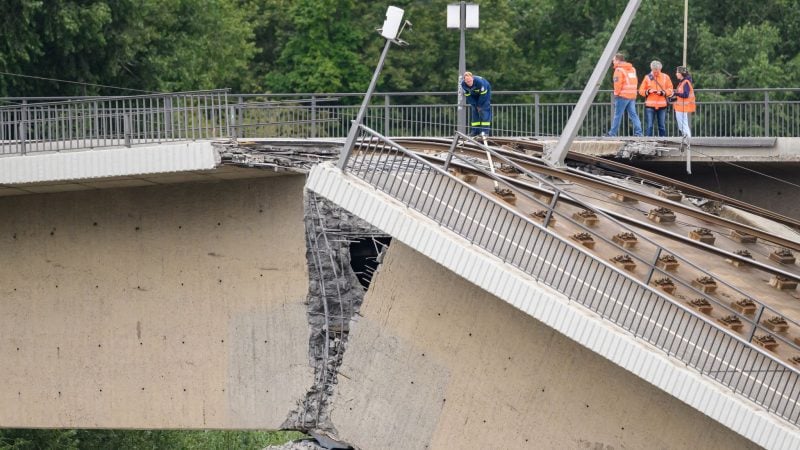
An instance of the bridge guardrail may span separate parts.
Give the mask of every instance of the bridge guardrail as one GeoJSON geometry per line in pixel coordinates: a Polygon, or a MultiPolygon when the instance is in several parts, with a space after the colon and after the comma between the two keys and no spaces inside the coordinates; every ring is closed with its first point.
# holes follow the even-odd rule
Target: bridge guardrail
{"type": "MultiPolygon", "coordinates": [[[[694,137],[800,137],[800,89],[697,89],[698,110],[692,117],[692,131],[694,137]]],[[[361,98],[362,94],[332,93],[328,94],[291,94],[232,95],[240,106],[253,101],[259,101],[265,108],[250,108],[237,116],[238,135],[242,137],[325,137],[340,138],[345,137],[357,112],[357,104],[347,104],[348,99],[361,98]],[[286,127],[289,117],[307,126],[286,127]],[[287,104],[280,100],[294,100],[304,97],[305,103],[287,104]],[[335,99],[337,103],[320,104],[321,99],[335,99]]],[[[451,137],[456,125],[457,109],[455,92],[407,92],[376,94],[364,121],[367,126],[389,136],[451,137]]],[[[493,134],[506,136],[554,137],[561,133],[581,92],[577,91],[493,91],[493,134]]],[[[601,136],[608,131],[613,113],[611,91],[600,91],[579,132],[582,137],[601,136]]],[[[667,119],[667,135],[679,135],[671,109],[667,119]]],[[[624,116],[619,136],[632,136],[632,128],[624,116]]],[[[637,106],[640,118],[644,121],[644,104],[640,101],[637,106]]]]}
{"type": "Polygon", "coordinates": [[[626,224],[616,220],[603,211],[591,205],[573,198],[550,180],[526,169],[514,161],[472,138],[457,132],[444,165],[445,171],[453,157],[460,159],[466,165],[510,189],[515,188],[502,178],[479,166],[474,161],[453,153],[460,140],[466,140],[490,154],[492,158],[537,181],[542,186],[552,190],[553,194],[549,203],[543,201],[523,191],[518,192],[534,203],[540,205],[547,214],[542,221],[544,228],[557,217],[562,221],[568,222],[621,253],[629,257],[647,270],[647,276],[643,284],[648,285],[657,277],[671,277],[671,273],[658,264],[660,257],[670,255],[684,267],[688,267],[697,274],[711,277],[717,285],[723,286],[732,291],[738,300],[744,299],[752,302],[757,308],[752,320],[747,314],[741,314],[726,303],[683,280],[669,278],[685,292],[687,291],[693,297],[687,300],[703,299],[729,316],[734,316],[749,327],[747,341],[752,344],[756,337],[767,335],[800,354],[800,345],[792,341],[790,337],[775,333],[763,325],[761,318],[779,317],[794,329],[800,329],[800,324],[784,316],[778,311],[726,281],[714,273],[697,265],[689,258],[676,252],[669,251],[656,242],[626,224]],[[616,242],[600,234],[595,233],[590,227],[557,210],[556,206],[564,200],[592,212],[608,221],[617,224],[621,232],[632,233],[637,236],[639,252],[631,252],[616,242]],[[646,256],[636,254],[645,252],[646,256]]]}
{"type": "MultiPolygon", "coordinates": [[[[355,93],[281,94],[230,94],[225,90],[206,91],[118,97],[34,98],[0,98],[0,102],[12,103],[0,108],[0,155],[154,143],[196,139],[272,137],[309,138],[344,138],[357,114],[357,101],[364,95],[355,93]]],[[[698,89],[698,110],[693,117],[692,129],[694,137],[800,137],[800,89],[698,89]]],[[[391,136],[451,137],[456,127],[457,108],[455,92],[406,92],[377,94],[368,109],[364,124],[391,136]]],[[[508,136],[554,137],[559,135],[580,95],[580,91],[495,91],[493,95],[493,134],[508,136]]],[[[610,91],[601,91],[591,108],[579,132],[582,137],[599,136],[607,132],[613,112],[610,91]]],[[[666,133],[672,136],[678,135],[673,116],[669,114],[666,133]]],[[[632,134],[627,118],[623,118],[620,136],[632,134]]],[[[638,109],[643,119],[643,106],[640,102],[638,109]]]]}
{"type": "Polygon", "coordinates": [[[228,137],[231,133],[227,107],[227,90],[117,97],[103,97],[61,101],[28,103],[25,99],[19,104],[0,107],[0,154],[18,154],[86,148],[123,146],[174,141],[228,137]]]}
{"type": "Polygon", "coordinates": [[[721,328],[614,267],[566,241],[545,228],[474,188],[373,130],[362,125],[359,132],[362,149],[366,146],[369,151],[354,150],[351,154],[343,154],[340,164],[343,170],[391,196],[541,282],[550,286],[638,337],[795,425],[800,422],[800,372],[737,336],[721,328]]]}

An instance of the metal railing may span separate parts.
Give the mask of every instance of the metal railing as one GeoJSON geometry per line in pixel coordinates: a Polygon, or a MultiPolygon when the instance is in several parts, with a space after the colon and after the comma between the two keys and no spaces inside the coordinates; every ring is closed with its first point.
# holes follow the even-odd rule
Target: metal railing
{"type": "MultiPolygon", "coordinates": [[[[546,228],[557,217],[597,239],[622,255],[626,255],[648,271],[643,283],[648,286],[657,277],[666,277],[684,292],[688,292],[691,298],[684,298],[687,302],[698,299],[704,299],[711,305],[722,310],[724,314],[737,317],[743,326],[748,326],[746,341],[753,343],[757,336],[769,335],[800,354],[800,346],[789,337],[776,333],[761,322],[761,318],[779,317],[794,329],[800,329],[800,323],[784,317],[779,311],[759,301],[755,298],[707,269],[702,268],[683,255],[667,249],[630,226],[615,219],[601,209],[574,198],[569,193],[558,188],[556,184],[541,175],[531,171],[492,148],[471,137],[456,132],[443,167],[446,171],[454,157],[473,170],[509,189],[518,190],[513,185],[470,158],[466,158],[454,152],[460,141],[467,141],[483,150],[493,159],[538,182],[540,186],[549,189],[545,195],[551,197],[548,203],[525,191],[519,191],[520,195],[541,206],[546,213],[541,225],[546,228]],[[667,255],[673,257],[681,265],[689,268],[699,277],[710,276],[716,285],[729,289],[739,299],[748,300],[757,306],[750,319],[749,314],[741,314],[726,303],[700,289],[690,282],[677,278],[659,262],[661,257],[667,255]],[[637,236],[637,252],[630,251],[618,243],[596,232],[591,227],[556,209],[565,200],[571,204],[567,207],[579,212],[584,209],[618,226],[620,231],[631,233],[637,236]],[[648,256],[641,256],[637,253],[646,253],[648,256]]],[[[729,253],[728,258],[747,264],[748,258],[729,253]]]]}
{"type": "MultiPolygon", "coordinates": [[[[7,105],[0,107],[0,155],[155,143],[183,140],[225,138],[344,138],[358,112],[357,101],[364,95],[353,93],[311,94],[229,94],[224,90],[119,97],[34,98],[0,98],[7,105]]],[[[747,89],[729,90],[697,89],[698,109],[691,124],[695,137],[800,137],[800,89],[747,89]]],[[[457,126],[457,94],[448,92],[379,93],[367,110],[364,124],[389,136],[450,137],[457,126]]],[[[511,136],[554,137],[561,134],[581,91],[498,91],[493,93],[493,131],[495,135],[511,136]]],[[[582,137],[600,136],[608,131],[613,111],[610,91],[601,91],[591,108],[579,132],[582,137]]],[[[667,135],[677,136],[674,118],[668,114],[667,135]]],[[[619,135],[630,135],[632,130],[624,117],[619,135]]],[[[639,114],[643,118],[643,105],[639,103],[639,114]]]]}
{"type": "MultiPolygon", "coordinates": [[[[698,107],[692,118],[693,137],[800,137],[800,89],[697,89],[698,107]]],[[[246,107],[237,113],[238,137],[324,137],[345,138],[358,109],[354,101],[363,94],[333,93],[328,94],[292,94],[232,95],[238,105],[259,104],[264,107],[246,107]],[[289,123],[293,126],[277,127],[289,123]]],[[[457,110],[455,93],[441,92],[378,93],[368,109],[364,124],[388,136],[451,137],[456,126],[457,110]]],[[[493,93],[493,134],[501,136],[522,136],[545,137],[560,135],[580,95],[580,91],[499,91],[493,93]]],[[[601,136],[607,132],[613,115],[611,91],[600,91],[578,134],[584,137],[601,136]]],[[[671,109],[667,118],[667,133],[670,137],[679,135],[671,109]]],[[[619,136],[632,136],[632,128],[624,116],[619,136]]],[[[641,101],[637,106],[640,118],[644,122],[644,106],[641,101]]]]}
{"type": "MultiPolygon", "coordinates": [[[[715,325],[708,319],[673,301],[654,289],[565,240],[524,216],[366,126],[360,126],[361,145],[350,154],[344,154],[340,163],[346,172],[366,182],[504,261],[563,294],[702,373],[796,425],[800,422],[800,373],[779,360],[737,336],[715,325]]],[[[555,199],[548,204],[550,214],[554,214],[555,199]]]]}
{"type": "Polygon", "coordinates": [[[117,97],[89,98],[63,101],[28,103],[24,98],[20,104],[0,107],[0,154],[24,154],[36,152],[157,143],[175,141],[227,137],[231,135],[227,114],[227,92],[223,90],[212,91],[117,97]]]}

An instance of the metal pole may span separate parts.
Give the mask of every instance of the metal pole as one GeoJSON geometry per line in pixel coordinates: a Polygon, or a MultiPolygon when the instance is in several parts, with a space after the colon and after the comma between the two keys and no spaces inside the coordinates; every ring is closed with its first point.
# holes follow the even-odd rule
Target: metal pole
{"type": "Polygon", "coordinates": [[[124,141],[124,145],[129,148],[131,147],[131,119],[130,114],[125,114],[124,117],[123,127],[124,141]]]}
{"type": "Polygon", "coordinates": [[[449,149],[447,157],[444,164],[443,169],[444,171],[448,171],[449,166],[454,152],[460,139],[460,137],[457,133],[453,138],[451,145],[449,149]]]}
{"type": "Polygon", "coordinates": [[[613,55],[617,52],[624,37],[641,3],[641,0],[630,0],[604,50],[590,78],[557,143],[554,148],[545,150],[544,161],[549,165],[556,167],[562,167],[567,153],[599,89],[601,79],[609,68],[613,55]]]}
{"type": "Polygon", "coordinates": [[[340,169],[344,170],[350,154],[354,146],[359,127],[364,117],[379,76],[385,61],[385,59],[392,41],[388,39],[385,45],[365,96],[356,118],[353,122],[349,131],[338,165],[340,169]]]}
{"type": "Polygon", "coordinates": [[[769,91],[765,91],[764,94],[764,136],[769,138],[770,134],[770,125],[769,102],[769,91]]]}
{"type": "Polygon", "coordinates": [[[317,107],[316,96],[311,95],[311,126],[310,137],[316,138],[317,134],[317,107]]]}
{"type": "Polygon", "coordinates": [[[684,10],[683,45],[683,66],[686,67],[687,65],[687,43],[688,21],[688,0],[684,0],[684,10]]]}
{"type": "Polygon", "coordinates": [[[391,136],[390,129],[390,103],[391,103],[390,99],[390,95],[385,95],[384,100],[384,135],[391,136]]]}
{"type": "Polygon", "coordinates": [[[754,320],[754,324],[753,328],[752,328],[748,338],[748,342],[752,342],[752,340],[757,330],[757,326],[762,316],[765,309],[764,305],[762,304],[758,311],[758,313],[755,317],[754,320]]]}
{"type": "Polygon", "coordinates": [[[22,100],[21,117],[21,121],[19,125],[19,133],[21,145],[21,154],[24,155],[26,154],[26,141],[27,135],[28,117],[27,100],[22,100]]]}
{"type": "Polygon", "coordinates": [[[689,143],[687,141],[686,150],[686,170],[687,174],[692,174],[691,169],[691,147],[689,143]]]}
{"type": "Polygon", "coordinates": [[[458,109],[457,128],[460,133],[466,134],[466,115],[465,98],[461,83],[463,79],[463,75],[466,70],[465,53],[465,41],[466,19],[466,1],[460,1],[460,21],[459,25],[460,35],[459,58],[458,95],[458,109]]]}
{"type": "MultiPolygon", "coordinates": [[[[490,172],[494,175],[496,174],[494,165],[491,154],[487,148],[486,150],[487,160],[490,168],[490,172]]],[[[500,189],[498,181],[494,178],[494,189],[497,193],[500,189]]],[[[488,147],[487,142],[487,138],[485,134],[482,134],[482,139],[484,147],[488,147]]]]}

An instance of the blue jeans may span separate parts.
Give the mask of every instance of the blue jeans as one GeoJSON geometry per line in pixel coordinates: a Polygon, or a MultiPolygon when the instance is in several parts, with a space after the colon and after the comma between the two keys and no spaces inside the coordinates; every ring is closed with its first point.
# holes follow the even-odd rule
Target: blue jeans
{"type": "Polygon", "coordinates": [[[492,114],[490,105],[479,109],[477,105],[471,105],[471,135],[473,136],[485,133],[487,136],[491,134],[491,128],[492,114]]]}
{"type": "Polygon", "coordinates": [[[616,96],[614,98],[614,116],[612,121],[611,128],[607,134],[609,136],[616,136],[621,122],[623,113],[627,111],[628,116],[634,128],[634,136],[642,136],[642,129],[641,122],[636,111],[635,104],[635,99],[628,99],[616,96]]]}
{"type": "Polygon", "coordinates": [[[646,131],[646,136],[652,136],[653,126],[653,116],[655,115],[657,119],[658,125],[658,130],[659,136],[666,136],[665,120],[667,107],[657,109],[650,107],[645,107],[646,131]]]}

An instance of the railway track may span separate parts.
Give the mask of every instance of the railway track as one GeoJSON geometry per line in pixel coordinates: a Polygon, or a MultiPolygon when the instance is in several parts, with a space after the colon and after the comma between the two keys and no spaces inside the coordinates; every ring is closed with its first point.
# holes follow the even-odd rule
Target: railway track
{"type": "MultiPolygon", "coordinates": [[[[492,139],[491,144],[498,147],[497,152],[523,167],[534,172],[608,192],[612,194],[616,193],[661,207],[667,208],[694,218],[732,230],[752,235],[781,247],[800,252],[800,243],[780,236],[679,203],[611,184],[592,175],[574,168],[564,170],[551,167],[538,158],[521,152],[541,152],[542,148],[541,144],[525,140],[505,139],[492,139]]],[[[672,186],[689,195],[732,206],[738,209],[767,218],[796,230],[800,230],[800,221],[795,220],[750,204],[707,190],[699,188],[641,169],[633,168],[617,162],[595,157],[569,152],[568,161],[577,161],[582,164],[602,168],[610,166],[610,174],[615,174],[620,177],[635,177],[655,187],[672,186]]],[[[418,151],[424,156],[429,156],[431,152],[439,153],[448,151],[452,141],[443,139],[398,139],[397,142],[406,145],[408,149],[418,151]]],[[[486,152],[470,144],[458,146],[457,152],[478,159],[486,160],[486,152]]]]}

